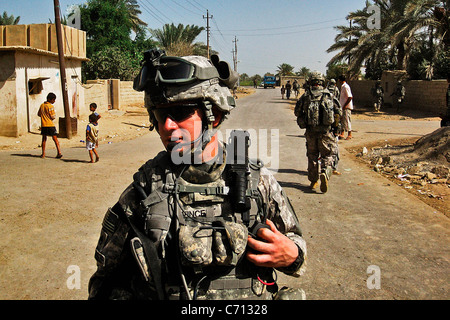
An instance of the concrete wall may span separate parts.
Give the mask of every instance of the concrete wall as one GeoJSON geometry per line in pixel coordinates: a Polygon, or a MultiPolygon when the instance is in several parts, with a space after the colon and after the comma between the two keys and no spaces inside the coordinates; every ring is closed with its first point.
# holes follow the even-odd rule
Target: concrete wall
{"type": "MultiPolygon", "coordinates": [[[[56,35],[56,28],[54,24],[33,24],[31,25],[16,25],[0,26],[0,134],[7,136],[18,136],[28,132],[39,132],[40,122],[37,112],[49,92],[55,93],[57,97],[55,108],[57,119],[53,122],[59,130],[59,117],[65,117],[64,112],[56,35]],[[41,89],[35,92],[30,92],[30,82],[35,83],[39,81],[41,89]]],[[[84,91],[81,86],[81,62],[86,59],[86,32],[63,25],[63,35],[69,108],[71,117],[77,117],[88,114],[89,110],[84,107],[84,91]]]]}
{"type": "Polygon", "coordinates": [[[106,112],[110,109],[109,94],[109,87],[108,80],[92,80],[87,82],[83,87],[85,101],[84,99],[84,109],[89,110],[89,106],[92,102],[97,104],[97,112],[101,114],[106,112]]]}
{"type": "MultiPolygon", "coordinates": [[[[61,85],[61,79],[58,58],[45,55],[40,55],[24,51],[0,51],[0,71],[3,76],[0,79],[0,134],[7,136],[18,136],[28,132],[39,132],[40,122],[37,112],[40,106],[46,99],[48,93],[53,92],[58,96],[54,106],[57,118],[54,122],[58,130],[58,117],[64,117],[64,110],[61,85]],[[29,82],[40,79],[42,84],[42,92],[35,94],[29,94],[29,82]],[[12,72],[11,66],[14,67],[12,72]],[[2,73],[6,70],[6,74],[2,73]]],[[[78,60],[66,59],[66,77],[68,88],[68,98],[70,112],[72,117],[76,117],[88,113],[89,110],[85,110],[84,105],[84,92],[81,87],[79,77],[81,77],[81,61],[78,60]]]]}
{"type": "MultiPolygon", "coordinates": [[[[29,25],[14,25],[0,26],[0,47],[27,47],[50,52],[58,53],[56,30],[55,24],[31,24],[29,25]]],[[[87,32],[63,25],[62,28],[62,34],[64,45],[64,56],[75,57],[82,59],[86,58],[86,33],[87,32]]]]}
{"type": "MultiPolygon", "coordinates": [[[[406,94],[402,108],[405,108],[423,111],[427,113],[432,113],[438,115],[445,112],[446,108],[446,94],[448,85],[446,80],[435,80],[431,81],[413,80],[410,81],[402,80],[403,85],[405,86],[406,94]]],[[[349,82],[354,98],[355,106],[373,106],[374,100],[371,90],[375,85],[375,81],[369,80],[355,80],[349,82]]],[[[384,90],[384,100],[386,104],[392,104],[392,99],[391,95],[396,87],[397,79],[404,76],[398,72],[385,72],[381,79],[381,84],[384,90]]]]}
{"type": "Polygon", "coordinates": [[[121,81],[120,84],[120,100],[121,106],[143,106],[144,104],[144,92],[138,92],[133,89],[133,81],[121,81]]]}

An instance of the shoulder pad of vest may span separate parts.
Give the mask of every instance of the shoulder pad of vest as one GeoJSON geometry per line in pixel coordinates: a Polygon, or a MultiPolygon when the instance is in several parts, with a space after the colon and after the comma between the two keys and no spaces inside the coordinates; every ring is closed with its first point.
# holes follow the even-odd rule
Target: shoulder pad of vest
{"type": "Polygon", "coordinates": [[[159,167],[164,171],[168,164],[170,160],[168,156],[168,152],[164,151],[159,152],[154,158],[149,160],[143,165],[139,169],[133,176],[133,181],[143,188],[146,188],[148,182],[150,185],[152,181],[151,178],[155,171],[155,168],[159,167]]]}

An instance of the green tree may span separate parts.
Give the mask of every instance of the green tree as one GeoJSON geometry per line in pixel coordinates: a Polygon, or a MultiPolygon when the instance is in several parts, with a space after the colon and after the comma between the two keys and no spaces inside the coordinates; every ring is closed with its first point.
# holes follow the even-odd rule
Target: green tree
{"type": "Polygon", "coordinates": [[[80,6],[82,29],[86,31],[87,37],[87,53],[88,57],[108,46],[128,50],[132,47],[131,35],[132,25],[126,5],[124,1],[112,0],[90,0],[85,4],[80,6]]]}
{"type": "MultiPolygon", "coordinates": [[[[132,26],[132,30],[137,33],[137,32],[141,30],[142,27],[147,27],[147,23],[146,23],[139,18],[139,15],[142,13],[139,6],[137,2],[137,0],[124,0],[127,9],[130,21],[132,26]]],[[[118,0],[116,1],[120,1],[122,0],[118,0]]]]}
{"type": "MultiPolygon", "coordinates": [[[[349,13],[347,19],[352,21],[352,26],[337,26],[338,34],[335,38],[335,42],[326,52],[339,51],[329,62],[329,66],[336,63],[348,62],[350,75],[359,74],[361,66],[365,66],[368,73],[371,77],[378,77],[382,72],[381,68],[394,68],[400,70],[410,70],[409,65],[410,56],[420,48],[424,49],[424,41],[428,41],[430,53],[433,61],[442,50],[447,50],[450,39],[449,31],[449,20],[448,13],[449,1],[423,0],[398,0],[394,1],[380,0],[374,0],[374,4],[381,10],[381,29],[370,29],[367,24],[370,14],[364,9],[349,13]]],[[[432,63],[429,64],[428,73],[433,69],[432,63]]],[[[372,3],[366,0],[366,8],[372,3]]],[[[423,66],[423,62],[418,63],[423,66]]]]}
{"type": "Polygon", "coordinates": [[[410,50],[408,58],[414,54],[419,52],[423,55],[421,60],[415,60],[416,64],[415,68],[408,66],[409,72],[416,73],[424,75],[426,79],[431,79],[434,75],[436,66],[441,65],[442,59],[442,52],[445,52],[447,57],[450,47],[450,17],[449,13],[450,5],[450,1],[420,0],[410,0],[405,7],[404,16],[395,23],[392,27],[396,32],[395,39],[400,39],[405,38],[410,39],[410,50]]]}
{"type": "Polygon", "coordinates": [[[0,25],[16,25],[18,24],[20,20],[20,16],[16,17],[12,16],[14,15],[9,16],[5,10],[2,15],[0,17],[0,25]]]}
{"type": "MultiPolygon", "coordinates": [[[[338,26],[334,28],[339,31],[334,43],[326,52],[340,51],[329,61],[328,66],[338,63],[348,63],[348,72],[350,76],[357,76],[360,72],[360,68],[364,65],[370,64],[369,67],[379,65],[386,57],[388,48],[397,49],[397,58],[402,61],[398,64],[403,64],[404,48],[404,43],[402,42],[393,46],[392,30],[388,28],[398,19],[406,0],[399,0],[395,2],[382,0],[375,0],[375,5],[380,8],[381,18],[381,29],[370,29],[367,22],[371,14],[367,12],[366,8],[349,13],[347,19],[352,21],[351,26],[338,26]]],[[[366,7],[370,6],[370,2],[366,1],[366,7]]],[[[391,50],[391,58],[395,52],[391,50]]]]}
{"type": "Polygon", "coordinates": [[[124,80],[131,80],[134,75],[138,72],[143,55],[143,52],[154,46],[156,42],[146,37],[145,23],[136,17],[140,12],[136,1],[132,0],[88,0],[86,4],[80,6],[81,20],[82,24],[81,27],[87,34],[86,46],[87,57],[92,60],[84,64],[83,73],[84,79],[93,79],[100,78],[107,79],[112,77],[124,80]],[[132,30],[136,33],[135,40],[131,39],[132,30]]]}
{"type": "Polygon", "coordinates": [[[133,58],[130,53],[122,50],[116,47],[106,47],[94,53],[89,61],[84,64],[84,73],[88,79],[112,79],[131,80],[135,77],[139,70],[139,67],[133,64],[133,58]]]}
{"type": "Polygon", "coordinates": [[[326,73],[326,77],[329,79],[333,79],[337,80],[340,75],[345,74],[346,74],[348,70],[348,65],[346,64],[340,63],[336,63],[334,64],[328,65],[328,68],[326,73]]]}
{"type": "Polygon", "coordinates": [[[307,79],[310,73],[311,72],[309,68],[305,67],[301,67],[297,73],[295,73],[299,76],[301,76],[305,78],[306,79],[307,79]]]}
{"type": "Polygon", "coordinates": [[[293,72],[294,68],[292,65],[285,63],[283,63],[277,67],[277,73],[281,76],[286,76],[293,75],[293,72]]]}
{"type": "Polygon", "coordinates": [[[165,49],[168,55],[180,56],[193,54],[196,49],[198,52],[202,52],[201,47],[201,43],[197,45],[193,43],[196,38],[204,29],[204,27],[194,26],[196,25],[189,25],[185,26],[182,24],[178,24],[176,27],[173,23],[171,24],[165,24],[162,29],[149,29],[151,34],[159,43],[162,48],[165,49]]]}

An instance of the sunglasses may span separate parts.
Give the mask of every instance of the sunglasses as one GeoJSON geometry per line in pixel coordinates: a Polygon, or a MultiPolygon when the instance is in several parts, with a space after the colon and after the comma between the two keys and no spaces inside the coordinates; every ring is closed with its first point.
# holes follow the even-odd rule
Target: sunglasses
{"type": "Polygon", "coordinates": [[[185,120],[194,114],[197,109],[198,111],[198,104],[193,104],[191,105],[183,105],[165,108],[154,109],[153,112],[157,121],[161,123],[164,123],[168,117],[177,122],[181,122],[185,120]]]}

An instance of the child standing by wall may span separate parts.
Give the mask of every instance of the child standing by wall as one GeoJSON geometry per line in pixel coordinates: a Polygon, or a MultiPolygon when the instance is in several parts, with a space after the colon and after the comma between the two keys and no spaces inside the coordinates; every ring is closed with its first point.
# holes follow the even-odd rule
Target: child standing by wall
{"type": "Polygon", "coordinates": [[[94,113],[92,113],[89,117],[89,124],[87,125],[86,132],[86,147],[89,152],[90,159],[92,164],[94,162],[93,155],[94,153],[96,157],[95,163],[99,161],[99,156],[97,152],[96,148],[98,148],[98,122],[99,116],[94,113]]]}

